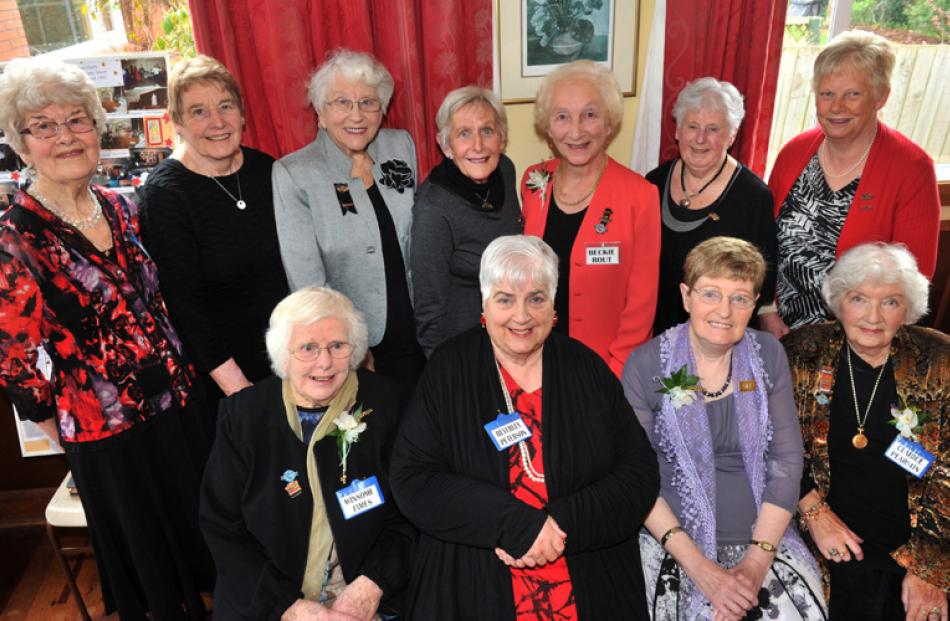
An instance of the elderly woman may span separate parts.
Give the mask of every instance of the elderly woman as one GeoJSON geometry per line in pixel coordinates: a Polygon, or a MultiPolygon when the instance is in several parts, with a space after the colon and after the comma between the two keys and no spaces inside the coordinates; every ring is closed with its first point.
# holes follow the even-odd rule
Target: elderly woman
{"type": "Polygon", "coordinates": [[[241,145],[244,116],[239,86],[230,72],[217,60],[202,55],[179,63],[168,78],[169,111],[181,141],[176,151],[153,170],[142,189],[143,241],[160,269],[162,290],[174,323],[209,388],[210,404],[215,412],[218,400],[270,375],[264,342],[268,314],[289,291],[280,260],[271,187],[273,157],[241,145]]]}
{"type": "Polygon", "coordinates": [[[767,270],[764,259],[752,243],[731,237],[713,237],[697,245],[687,256],[680,292],[689,321],[671,328],[634,352],[625,366],[622,380],[626,395],[660,457],[661,493],[647,518],[640,539],[648,601],[654,620],[718,619],[825,619],[819,570],[791,520],[796,509],[802,466],[802,444],[786,356],[779,343],[768,334],[747,329],[767,270]]]}
{"type": "Polygon", "coordinates": [[[467,86],[449,92],[436,115],[439,142],[446,159],[434,168],[419,190],[413,210],[411,261],[415,312],[418,340],[428,356],[437,345],[453,336],[477,325],[482,304],[478,292],[478,269],[481,256],[488,243],[499,236],[518,233],[522,230],[514,165],[503,153],[507,140],[507,117],[503,106],[491,91],[474,86],[467,86]]]}
{"type": "Polygon", "coordinates": [[[305,288],[288,296],[273,310],[265,342],[276,374],[221,403],[217,437],[206,469],[201,502],[201,525],[218,567],[214,612],[216,618],[350,621],[386,618],[397,612],[408,576],[408,562],[414,534],[391,499],[387,469],[389,451],[398,420],[398,388],[392,381],[356,367],[367,351],[367,325],[346,296],[327,288],[305,288]]]}
{"type": "Polygon", "coordinates": [[[608,156],[606,150],[619,131],[624,111],[621,88],[609,69],[590,61],[576,61],[559,67],[543,81],[534,109],[535,131],[558,157],[529,168],[523,178],[522,193],[525,234],[541,236],[552,247],[559,259],[558,295],[554,301],[557,330],[583,342],[603,358],[618,377],[630,351],[650,338],[656,305],[660,243],[660,214],[656,188],[608,156]]]}
{"type": "Polygon", "coordinates": [[[274,198],[281,253],[292,290],[311,285],[328,285],[346,294],[365,315],[369,329],[369,343],[376,371],[399,382],[409,395],[426,360],[418,344],[411,300],[409,244],[416,177],[416,156],[412,139],[406,131],[379,128],[395,87],[391,74],[369,54],[340,50],[317,70],[309,82],[310,100],[320,119],[316,141],[276,162],[273,173],[274,198]]]}
{"type": "Polygon", "coordinates": [[[799,508],[814,546],[827,563],[831,589],[831,618],[868,620],[914,619],[947,620],[947,591],[950,587],[950,470],[947,463],[947,426],[950,413],[950,338],[939,332],[911,325],[927,312],[928,285],[912,254],[902,246],[879,243],[859,245],[843,255],[822,284],[823,297],[838,321],[799,328],[785,338],[804,438],[806,468],[799,508]]]}
{"type": "Polygon", "coordinates": [[[742,96],[732,84],[707,77],[688,83],[679,94],[673,108],[679,157],[663,164],[645,176],[659,188],[662,223],[662,243],[660,255],[659,286],[653,332],[657,335],[688,319],[680,291],[685,257],[698,243],[715,236],[729,236],[750,241],[763,254],[767,266],[761,294],[762,299],[773,301],[775,290],[776,235],[771,192],[762,180],[727,153],[733,142],[745,113],[742,96]]]}
{"type": "Polygon", "coordinates": [[[890,93],[890,77],[896,58],[888,40],[870,32],[854,31],[839,35],[816,58],[812,83],[819,127],[793,138],[778,155],[769,180],[775,203],[779,244],[777,286],[778,314],[761,314],[761,320],[776,337],[799,326],[823,321],[829,317],[821,301],[820,285],[837,257],[858,244],[873,241],[905,243],[915,256],[925,276],[931,277],[935,268],[940,216],[940,204],[933,161],[922,149],[901,134],[877,120],[878,111],[884,106],[890,93]]]}
{"type": "Polygon", "coordinates": [[[393,491],[402,510],[422,533],[415,555],[409,595],[409,619],[499,620],[647,619],[636,532],[656,498],[658,483],[656,458],[623,396],[621,386],[605,363],[583,344],[552,331],[557,280],[557,257],[538,237],[501,236],[487,246],[480,263],[480,285],[484,309],[482,329],[475,328],[447,342],[434,353],[415,394],[394,450],[392,466],[393,491]]]}
{"type": "Polygon", "coordinates": [[[203,402],[196,391],[194,371],[167,316],[158,286],[156,266],[139,244],[137,209],[122,197],[89,184],[98,167],[104,115],[94,83],[76,66],[39,58],[11,60],[0,77],[0,126],[10,144],[30,167],[32,180],[25,192],[20,190],[0,220],[0,382],[21,417],[34,421],[61,444],[81,498],[95,553],[106,613],[116,610],[123,619],[200,619],[205,613],[200,593],[213,584],[213,566],[198,529],[198,490],[211,434],[203,402]]]}

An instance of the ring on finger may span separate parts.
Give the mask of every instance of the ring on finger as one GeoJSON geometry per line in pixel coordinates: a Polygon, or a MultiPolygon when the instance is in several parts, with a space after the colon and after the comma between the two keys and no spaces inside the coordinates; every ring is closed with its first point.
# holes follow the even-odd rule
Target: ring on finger
{"type": "Polygon", "coordinates": [[[833,547],[829,549],[829,555],[833,557],[839,556],[839,552],[837,548],[833,547]]]}

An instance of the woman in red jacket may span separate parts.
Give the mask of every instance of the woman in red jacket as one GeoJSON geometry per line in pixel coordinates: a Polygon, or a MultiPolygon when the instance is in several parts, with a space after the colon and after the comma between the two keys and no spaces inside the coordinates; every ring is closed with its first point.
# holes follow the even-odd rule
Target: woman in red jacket
{"type": "Polygon", "coordinates": [[[660,242],[660,216],[657,189],[642,177],[610,158],[605,151],[620,129],[623,114],[622,93],[611,71],[590,61],[577,61],[559,67],[546,78],[539,91],[534,112],[536,133],[547,142],[557,157],[528,168],[522,182],[522,199],[526,234],[542,237],[559,257],[559,284],[555,297],[556,329],[578,339],[599,354],[619,377],[629,352],[651,337],[657,294],[660,242]]]}
{"type": "Polygon", "coordinates": [[[816,57],[813,81],[818,127],[794,138],[780,151],[769,180],[776,210],[779,245],[777,295],[778,313],[760,314],[760,322],[778,338],[798,326],[820,322],[830,318],[821,300],[820,284],[840,254],[861,243],[876,241],[904,243],[915,256],[923,274],[930,278],[934,273],[939,230],[940,204],[933,161],[918,145],[876,119],[890,95],[890,76],[896,59],[888,40],[872,33],[853,31],[839,36],[816,57]]]}

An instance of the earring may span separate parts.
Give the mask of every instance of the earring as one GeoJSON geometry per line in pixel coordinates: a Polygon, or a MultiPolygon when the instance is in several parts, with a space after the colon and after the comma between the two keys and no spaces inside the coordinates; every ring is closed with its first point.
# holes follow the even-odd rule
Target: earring
{"type": "Polygon", "coordinates": [[[553,316],[552,323],[552,327],[556,327],[559,319],[557,313],[555,312],[553,316]]]}
{"type": "Polygon", "coordinates": [[[483,329],[485,328],[487,323],[483,312],[480,316],[479,321],[480,324],[483,329]]]}

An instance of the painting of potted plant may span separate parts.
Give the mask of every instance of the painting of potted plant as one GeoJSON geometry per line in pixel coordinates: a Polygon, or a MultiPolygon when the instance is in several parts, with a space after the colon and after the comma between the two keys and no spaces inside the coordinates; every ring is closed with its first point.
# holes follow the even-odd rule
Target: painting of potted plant
{"type": "Polygon", "coordinates": [[[612,0],[524,0],[524,24],[527,29],[525,67],[534,67],[543,74],[552,66],[580,58],[603,62],[608,61],[609,40],[611,31],[612,0]]]}

